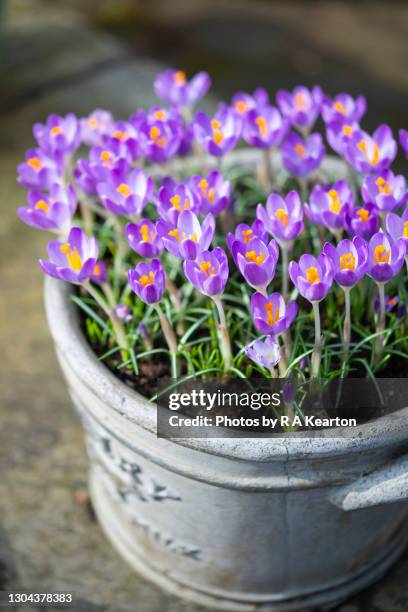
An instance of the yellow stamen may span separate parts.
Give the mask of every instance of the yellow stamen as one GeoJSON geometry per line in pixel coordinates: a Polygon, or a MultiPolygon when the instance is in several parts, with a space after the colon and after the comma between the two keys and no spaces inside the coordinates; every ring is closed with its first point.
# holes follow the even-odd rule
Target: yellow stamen
{"type": "Polygon", "coordinates": [[[353,254],[351,253],[347,253],[343,255],[342,255],[339,260],[341,270],[349,270],[354,271],[355,267],[355,258],[353,254]]]}
{"type": "Polygon", "coordinates": [[[270,326],[277,322],[280,318],[280,310],[278,306],[275,307],[275,314],[274,311],[274,307],[272,303],[267,303],[264,305],[266,312],[267,310],[267,322],[270,326]]]}
{"type": "Polygon", "coordinates": [[[181,199],[179,195],[175,195],[170,198],[170,201],[173,207],[174,208],[179,211],[181,211],[180,200],[181,199]]]}
{"type": "Polygon", "coordinates": [[[262,137],[266,137],[268,132],[268,128],[266,120],[263,116],[259,116],[255,119],[255,123],[257,124],[260,134],[262,137]]]}
{"type": "Polygon", "coordinates": [[[156,126],[152,126],[150,129],[149,133],[150,137],[156,145],[160,147],[164,147],[168,139],[164,138],[165,137],[160,138],[161,134],[161,130],[156,126]]]}
{"type": "Polygon", "coordinates": [[[305,151],[305,149],[303,145],[302,144],[298,144],[295,146],[295,150],[300,157],[304,157],[305,151]]]}
{"type": "Polygon", "coordinates": [[[375,183],[378,188],[379,192],[388,195],[392,195],[392,189],[388,182],[382,177],[378,177],[375,183]]]}
{"type": "Polygon", "coordinates": [[[43,210],[44,212],[48,212],[49,210],[49,205],[43,200],[39,200],[35,205],[35,207],[34,208],[38,210],[43,210]]]}
{"type": "Polygon", "coordinates": [[[236,101],[234,105],[235,109],[238,113],[242,114],[246,112],[248,106],[246,102],[242,101],[236,101]]]}
{"type": "Polygon", "coordinates": [[[128,185],[124,183],[121,183],[117,189],[115,190],[126,198],[130,196],[133,193],[128,185]]]}
{"type": "Polygon", "coordinates": [[[127,134],[119,130],[118,130],[113,133],[114,138],[116,138],[122,141],[126,139],[127,135],[127,134]]]}
{"type": "Polygon", "coordinates": [[[220,121],[216,120],[212,120],[211,123],[212,128],[213,132],[213,140],[216,144],[220,144],[223,140],[224,136],[222,132],[219,128],[221,127],[221,125],[220,121]]]}
{"type": "Polygon", "coordinates": [[[374,149],[372,158],[370,159],[368,155],[367,146],[367,144],[365,140],[361,140],[357,145],[357,146],[361,152],[365,154],[366,158],[372,165],[376,165],[378,162],[380,158],[380,153],[378,145],[374,142],[373,145],[373,149],[374,149]]]}
{"type": "Polygon", "coordinates": [[[408,238],[408,221],[405,221],[404,223],[403,236],[404,238],[408,238]]]}
{"type": "Polygon", "coordinates": [[[252,237],[253,231],[250,229],[246,230],[241,231],[244,238],[244,241],[246,244],[250,242],[254,237],[253,235],[252,237]]]}
{"type": "Polygon", "coordinates": [[[59,126],[53,126],[50,131],[51,135],[55,136],[58,135],[62,133],[62,128],[59,126]]]}
{"type": "Polygon", "coordinates": [[[103,150],[100,154],[100,159],[103,163],[104,166],[110,166],[111,160],[111,154],[109,151],[105,150],[103,150]]]}
{"type": "Polygon", "coordinates": [[[305,110],[307,107],[307,103],[305,95],[302,93],[298,93],[295,97],[295,105],[298,110],[305,110]]]}
{"type": "Polygon", "coordinates": [[[359,216],[360,220],[366,222],[368,219],[369,215],[369,211],[363,208],[361,208],[356,211],[356,214],[359,216]]]}
{"type": "Polygon", "coordinates": [[[180,241],[181,239],[179,235],[179,231],[176,227],[175,229],[169,231],[168,234],[169,236],[174,237],[175,237],[177,241],[180,241]]]}
{"type": "Polygon", "coordinates": [[[338,215],[341,209],[341,203],[339,197],[339,195],[337,191],[333,189],[332,189],[327,192],[330,199],[330,203],[329,207],[331,212],[338,215]]]}
{"type": "Polygon", "coordinates": [[[265,260],[265,254],[261,252],[258,256],[255,251],[255,250],[246,253],[245,258],[246,256],[246,259],[258,265],[261,265],[265,260]]]}
{"type": "Polygon", "coordinates": [[[338,112],[344,115],[346,115],[347,111],[345,107],[342,102],[338,101],[336,101],[333,106],[334,109],[338,112]]]}
{"type": "Polygon", "coordinates": [[[98,122],[96,118],[92,117],[88,119],[88,125],[92,128],[94,129],[98,127],[98,122]]]}
{"type": "Polygon", "coordinates": [[[320,282],[320,279],[319,274],[317,268],[312,266],[306,269],[306,277],[307,281],[313,284],[320,282]]]}
{"type": "Polygon", "coordinates": [[[149,229],[147,224],[143,224],[140,228],[140,232],[142,239],[142,241],[151,243],[150,242],[153,240],[155,233],[156,232],[152,232],[150,236],[149,231],[149,229]]]}
{"type": "Polygon", "coordinates": [[[219,144],[223,141],[224,137],[221,131],[219,130],[214,130],[213,133],[213,139],[215,143],[215,144],[219,144]]]}
{"type": "Polygon", "coordinates": [[[281,224],[285,227],[288,227],[289,217],[287,213],[284,209],[281,208],[276,211],[275,215],[278,219],[281,224]]]}
{"type": "Polygon", "coordinates": [[[38,172],[39,170],[43,168],[43,164],[38,157],[32,157],[27,160],[27,165],[31,167],[30,168],[38,172]]]}
{"type": "Polygon", "coordinates": [[[390,250],[388,249],[383,245],[379,245],[375,247],[374,252],[374,258],[375,264],[386,263],[388,263],[390,258],[390,250]]]}
{"type": "Polygon", "coordinates": [[[145,287],[150,285],[153,284],[155,277],[155,275],[153,271],[150,271],[148,275],[143,275],[139,278],[139,282],[145,287]]]}
{"type": "Polygon", "coordinates": [[[202,261],[200,265],[200,271],[204,273],[208,276],[215,275],[216,273],[216,271],[214,267],[212,267],[210,262],[202,261]]]}
{"type": "Polygon", "coordinates": [[[69,264],[72,270],[77,271],[82,268],[82,262],[78,251],[76,247],[71,251],[71,246],[69,242],[68,242],[60,246],[60,250],[65,254],[69,264]]]}
{"type": "Polygon", "coordinates": [[[173,78],[176,83],[178,86],[182,86],[186,84],[186,73],[183,71],[177,71],[173,74],[173,78]]]}
{"type": "Polygon", "coordinates": [[[348,125],[344,125],[342,128],[343,134],[348,137],[351,137],[354,131],[352,126],[348,125]]]}
{"type": "Polygon", "coordinates": [[[161,121],[165,119],[166,115],[165,111],[162,109],[158,109],[160,110],[155,111],[154,116],[156,120],[160,120],[161,121]]]}
{"type": "Polygon", "coordinates": [[[211,187],[208,193],[208,199],[210,203],[214,202],[215,196],[215,189],[211,187]]]}
{"type": "Polygon", "coordinates": [[[100,265],[96,264],[93,271],[93,275],[97,275],[96,276],[100,275],[101,271],[100,265]]]}
{"type": "Polygon", "coordinates": [[[206,194],[208,187],[208,183],[206,179],[201,179],[199,183],[198,182],[198,187],[199,187],[201,191],[203,196],[206,196],[206,194]]]}

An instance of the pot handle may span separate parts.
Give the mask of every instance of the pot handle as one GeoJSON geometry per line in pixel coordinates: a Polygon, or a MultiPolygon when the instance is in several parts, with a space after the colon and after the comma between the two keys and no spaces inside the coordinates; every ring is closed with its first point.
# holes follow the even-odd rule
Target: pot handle
{"type": "Polygon", "coordinates": [[[355,510],[399,501],[408,500],[408,455],[404,455],[381,468],[374,471],[350,484],[338,488],[330,497],[331,502],[338,507],[345,511],[355,510]]]}

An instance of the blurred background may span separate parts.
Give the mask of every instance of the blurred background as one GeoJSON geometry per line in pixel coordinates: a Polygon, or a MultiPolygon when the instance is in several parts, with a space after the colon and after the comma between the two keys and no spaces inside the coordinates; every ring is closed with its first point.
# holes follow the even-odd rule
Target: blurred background
{"type": "MultiPolygon", "coordinates": [[[[23,225],[16,217],[16,207],[24,203],[25,194],[15,183],[15,167],[32,144],[31,127],[35,121],[43,121],[50,112],[86,114],[96,107],[107,107],[118,117],[126,117],[139,106],[153,103],[152,84],[155,73],[169,64],[190,74],[202,69],[209,71],[213,81],[211,106],[219,96],[229,99],[236,90],[250,90],[263,85],[273,95],[278,88],[319,84],[331,95],[343,91],[368,97],[368,110],[363,126],[370,131],[385,121],[395,130],[408,126],[408,2],[401,0],[345,2],[337,1],[173,0],[0,0],[0,183],[1,187],[0,264],[1,281],[0,332],[3,348],[0,383],[0,589],[71,590],[77,597],[77,609],[152,612],[194,611],[199,609],[168,597],[135,575],[109,546],[94,519],[86,491],[86,463],[81,429],[74,415],[54,357],[42,309],[42,279],[35,260],[43,254],[48,237],[23,225]]],[[[407,554],[384,581],[341,607],[342,612],[404,612],[408,611],[407,554]]],[[[403,171],[405,161],[398,159],[398,168],[403,171]]]]}

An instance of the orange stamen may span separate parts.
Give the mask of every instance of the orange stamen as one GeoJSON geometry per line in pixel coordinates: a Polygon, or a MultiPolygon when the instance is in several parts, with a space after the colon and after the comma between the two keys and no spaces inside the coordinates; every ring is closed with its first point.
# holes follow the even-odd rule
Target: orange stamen
{"type": "Polygon", "coordinates": [[[267,303],[263,306],[267,312],[267,322],[270,326],[277,322],[280,318],[280,310],[278,306],[275,307],[275,314],[274,311],[274,307],[272,303],[267,303]]]}
{"type": "Polygon", "coordinates": [[[153,284],[155,277],[155,275],[153,271],[150,271],[148,275],[143,275],[139,278],[139,282],[145,287],[150,285],[153,284]]]}
{"type": "Polygon", "coordinates": [[[39,200],[35,205],[35,207],[34,208],[38,210],[43,210],[44,212],[48,212],[49,210],[49,205],[43,200],[39,200]]]}
{"type": "Polygon", "coordinates": [[[246,253],[245,258],[246,256],[246,259],[258,265],[261,265],[265,260],[265,254],[261,252],[258,256],[255,251],[255,250],[246,253]]]}
{"type": "Polygon", "coordinates": [[[306,270],[306,277],[307,281],[313,284],[320,282],[320,279],[319,274],[317,268],[312,266],[307,269],[306,270]]]}
{"type": "Polygon", "coordinates": [[[128,185],[124,183],[121,183],[117,189],[115,190],[126,198],[130,196],[133,193],[128,185]]]}
{"type": "Polygon", "coordinates": [[[281,224],[285,227],[288,227],[289,217],[287,213],[284,209],[281,208],[276,211],[275,215],[278,219],[281,224]]]}
{"type": "Polygon", "coordinates": [[[379,245],[375,247],[374,252],[374,258],[375,264],[386,263],[388,263],[390,258],[390,250],[388,249],[383,245],[379,245]]]}
{"type": "Polygon", "coordinates": [[[340,269],[343,270],[349,270],[354,271],[355,267],[355,258],[352,253],[347,253],[342,256],[341,256],[339,260],[340,264],[340,269]]]}

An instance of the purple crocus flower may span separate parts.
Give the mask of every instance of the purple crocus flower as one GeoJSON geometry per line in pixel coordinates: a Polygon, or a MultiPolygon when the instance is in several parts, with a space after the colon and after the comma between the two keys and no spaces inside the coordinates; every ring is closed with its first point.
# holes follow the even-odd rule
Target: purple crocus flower
{"type": "Polygon", "coordinates": [[[188,185],[183,183],[179,184],[169,177],[164,178],[156,200],[157,212],[162,219],[175,226],[180,213],[186,209],[194,213],[199,211],[199,202],[198,198],[192,191],[188,185]]]}
{"type": "Polygon", "coordinates": [[[311,302],[318,302],[325,298],[332,284],[334,272],[331,260],[325,253],[321,253],[317,258],[309,254],[304,254],[300,257],[299,262],[291,261],[289,265],[289,274],[292,281],[302,296],[311,302]]]}
{"type": "Polygon", "coordinates": [[[257,291],[251,298],[251,309],[252,317],[255,327],[261,334],[277,336],[287,331],[292,323],[298,311],[296,301],[293,300],[286,304],[283,297],[280,293],[275,292],[266,297],[257,291]]]}
{"type": "Polygon", "coordinates": [[[377,173],[388,168],[395,158],[397,151],[397,144],[393,137],[391,129],[386,125],[381,125],[371,136],[362,130],[355,132],[345,148],[345,154],[346,158],[353,167],[360,172],[365,173],[377,173]]]}
{"type": "Polygon", "coordinates": [[[354,194],[346,181],[341,180],[330,186],[315,185],[310,195],[310,204],[305,203],[305,214],[312,222],[326,227],[330,229],[338,229],[343,227],[346,213],[354,204],[354,194]]]}
{"type": "Polygon", "coordinates": [[[184,262],[183,267],[185,276],[198,291],[206,295],[213,297],[219,297],[224,290],[229,274],[227,255],[221,247],[217,247],[212,251],[207,250],[199,253],[196,260],[188,260],[184,262]]]}
{"type": "Polygon", "coordinates": [[[73,152],[79,147],[81,138],[80,127],[77,117],[73,113],[70,113],[64,117],[54,114],[49,115],[45,124],[36,123],[33,127],[33,134],[37,141],[40,148],[49,156],[69,154],[73,152]]]}
{"type": "Polygon", "coordinates": [[[132,319],[132,315],[131,313],[128,305],[121,303],[123,304],[118,304],[114,309],[113,311],[116,316],[120,320],[125,322],[126,323],[131,321],[132,319]]]}
{"type": "Polygon", "coordinates": [[[162,109],[156,109],[151,113],[142,111],[132,118],[133,124],[137,126],[140,139],[140,145],[144,155],[152,162],[164,162],[170,159],[176,155],[180,147],[183,136],[183,126],[180,116],[168,113],[162,109]],[[163,117],[157,120],[156,116],[163,117]]]}
{"type": "Polygon", "coordinates": [[[96,109],[87,117],[80,119],[81,141],[88,146],[101,146],[103,142],[103,135],[110,133],[114,130],[114,125],[115,123],[112,114],[108,111],[100,109],[96,109]]]}
{"type": "Polygon", "coordinates": [[[141,300],[147,304],[154,304],[158,302],[162,299],[165,288],[165,272],[159,259],[152,259],[151,262],[141,262],[133,269],[129,270],[128,275],[128,281],[131,288],[141,300]]]}
{"type": "Polygon", "coordinates": [[[100,261],[97,261],[93,269],[91,276],[91,281],[98,284],[102,284],[106,282],[107,278],[107,267],[105,263],[103,261],[99,260],[100,261]]]}
{"type": "Polygon", "coordinates": [[[76,193],[72,186],[65,188],[58,184],[53,184],[49,194],[37,191],[28,192],[27,202],[27,206],[18,208],[18,215],[23,222],[38,229],[53,230],[63,232],[68,229],[76,209],[77,203],[76,193]]]}
{"type": "Polygon", "coordinates": [[[296,191],[291,191],[284,197],[274,193],[269,195],[266,204],[266,210],[260,203],[257,207],[257,216],[263,223],[265,227],[274,238],[279,242],[289,242],[295,239],[304,229],[303,216],[303,211],[301,199],[296,191]]]}
{"type": "Polygon", "coordinates": [[[231,182],[224,179],[220,172],[216,171],[212,171],[206,177],[196,176],[191,177],[188,184],[198,203],[198,207],[201,214],[206,214],[210,212],[216,215],[226,208],[230,200],[232,188],[231,182]]]}
{"type": "Polygon", "coordinates": [[[322,105],[322,117],[326,124],[334,122],[351,123],[359,122],[366,110],[366,101],[365,97],[360,95],[354,100],[349,94],[343,93],[336,95],[332,100],[328,97],[324,97],[322,105]]]}
{"type": "MultiPolygon", "coordinates": [[[[399,297],[398,296],[390,297],[386,295],[385,296],[385,312],[388,312],[392,311],[399,301],[399,297]]],[[[380,299],[378,294],[377,294],[374,300],[374,308],[375,312],[379,313],[380,311],[380,299]]],[[[398,317],[398,313],[397,311],[397,315],[398,317]]]]}
{"type": "Polygon", "coordinates": [[[289,126],[289,122],[283,118],[281,114],[275,107],[263,105],[255,107],[246,114],[245,120],[243,125],[242,136],[245,141],[249,144],[256,147],[266,149],[278,146],[280,145],[288,130],[289,126]]]}
{"type": "Polygon", "coordinates": [[[148,259],[158,256],[162,251],[164,247],[162,239],[158,235],[155,223],[154,223],[147,219],[141,219],[139,223],[136,224],[132,223],[127,224],[125,230],[125,235],[130,247],[141,256],[148,259]]]}
{"type": "Polygon", "coordinates": [[[408,193],[406,189],[406,183],[405,178],[401,175],[396,175],[390,170],[385,170],[377,175],[369,175],[365,177],[361,190],[361,192],[364,202],[374,203],[380,211],[388,212],[405,204],[408,200],[408,193]]]}
{"type": "Polygon", "coordinates": [[[193,77],[190,81],[187,81],[185,71],[170,69],[159,74],[154,81],[154,89],[156,94],[159,98],[176,106],[187,107],[191,107],[201,98],[206,94],[211,85],[211,81],[209,75],[205,72],[200,72],[193,77]]]}
{"type": "Polygon", "coordinates": [[[137,160],[144,152],[142,150],[138,132],[134,125],[129,121],[116,121],[113,125],[108,133],[104,134],[102,140],[102,146],[116,153],[117,157],[131,158],[131,160],[137,160]]]}
{"type": "Polygon", "coordinates": [[[283,90],[279,90],[276,97],[277,102],[281,112],[290,122],[293,126],[300,129],[305,128],[311,128],[315,122],[320,112],[323,96],[322,90],[316,86],[311,90],[299,85],[291,92],[283,90]]]}
{"type": "Polygon", "coordinates": [[[369,241],[372,235],[378,231],[380,225],[378,211],[375,205],[367,203],[360,207],[350,207],[346,210],[345,219],[345,227],[347,232],[352,236],[358,235],[369,241]]]}
{"type": "Polygon", "coordinates": [[[399,239],[394,242],[390,236],[382,231],[379,231],[371,237],[369,244],[368,273],[377,283],[384,283],[398,274],[403,264],[406,251],[405,243],[403,239],[399,239]]]}
{"type": "Polygon", "coordinates": [[[212,119],[204,112],[197,112],[194,124],[194,134],[196,139],[206,152],[213,156],[220,157],[224,155],[233,149],[237,143],[241,135],[242,125],[242,118],[232,109],[224,104],[221,104],[217,112],[212,119]]]}
{"type": "Polygon", "coordinates": [[[62,182],[62,178],[63,172],[61,163],[47,156],[44,152],[37,148],[28,150],[25,156],[26,160],[18,165],[18,183],[26,189],[42,190],[49,189],[53,183],[62,182]]]}
{"type": "Polygon", "coordinates": [[[357,122],[352,123],[340,121],[334,121],[326,124],[326,137],[328,142],[334,151],[340,155],[344,156],[349,143],[354,134],[362,130],[357,122]]]}
{"type": "Polygon", "coordinates": [[[172,225],[160,220],[157,223],[156,227],[158,234],[162,239],[165,247],[171,254],[186,259],[196,259],[199,253],[208,249],[214,235],[215,227],[215,219],[211,213],[208,214],[201,225],[196,215],[188,210],[184,210],[178,217],[176,225],[172,225]]]}
{"type": "Polygon", "coordinates": [[[252,95],[244,92],[238,92],[232,97],[231,105],[234,109],[236,113],[244,117],[246,116],[248,112],[257,107],[261,107],[265,106],[270,105],[269,97],[266,91],[262,88],[257,88],[252,95]]]}
{"type": "Polygon", "coordinates": [[[281,149],[282,153],[283,163],[289,173],[302,177],[306,176],[319,167],[325,153],[325,148],[320,134],[316,133],[312,134],[305,139],[295,132],[290,132],[283,143],[281,149]]]}
{"type": "Polygon", "coordinates": [[[408,158],[408,131],[403,129],[402,128],[399,132],[399,140],[406,157],[408,158]]]}
{"type": "Polygon", "coordinates": [[[227,244],[236,265],[238,265],[236,255],[240,249],[240,244],[243,247],[254,239],[256,238],[260,239],[263,243],[267,243],[269,239],[268,234],[262,221],[258,219],[256,219],[251,226],[243,223],[238,225],[235,230],[234,234],[228,233],[226,238],[227,244]],[[233,243],[237,243],[235,247],[233,243]]]}
{"type": "Polygon", "coordinates": [[[86,193],[90,195],[96,195],[98,183],[105,182],[109,182],[111,170],[116,170],[121,176],[125,177],[130,170],[132,159],[128,150],[123,147],[119,141],[111,141],[111,148],[97,146],[90,149],[89,155],[89,159],[79,159],[74,170],[74,178],[81,189],[86,193]]]}
{"type": "Polygon", "coordinates": [[[344,239],[336,246],[326,242],[323,248],[323,252],[330,257],[333,265],[334,275],[334,279],[341,288],[349,288],[353,286],[362,279],[366,272],[368,267],[368,246],[366,241],[361,236],[357,236],[352,240],[344,239]]]}
{"type": "Polygon", "coordinates": [[[123,177],[122,173],[117,170],[110,171],[110,181],[97,184],[97,191],[105,207],[113,213],[125,216],[129,216],[140,215],[144,207],[151,197],[153,190],[153,180],[149,177],[140,169],[134,169],[127,177],[123,177]]]}
{"type": "Polygon", "coordinates": [[[395,242],[400,239],[404,240],[406,248],[406,254],[408,257],[408,207],[406,207],[401,217],[394,213],[389,213],[386,218],[386,229],[388,233],[395,242]]]}
{"type": "Polygon", "coordinates": [[[274,277],[277,263],[279,256],[279,248],[276,241],[272,240],[267,244],[263,242],[258,238],[254,238],[250,242],[246,243],[235,241],[232,245],[232,255],[241,273],[249,285],[262,293],[266,292],[267,287],[274,277]]]}
{"type": "Polygon", "coordinates": [[[84,231],[78,227],[74,227],[70,230],[67,241],[52,240],[48,245],[48,251],[49,261],[40,259],[39,264],[43,272],[55,278],[76,284],[81,284],[92,276],[97,261],[98,253],[98,243],[95,237],[88,237],[84,231]]]}
{"type": "Polygon", "coordinates": [[[276,339],[272,336],[268,336],[264,339],[257,339],[250,345],[245,348],[245,353],[247,357],[257,364],[269,370],[275,367],[280,362],[280,348],[276,339]]]}

